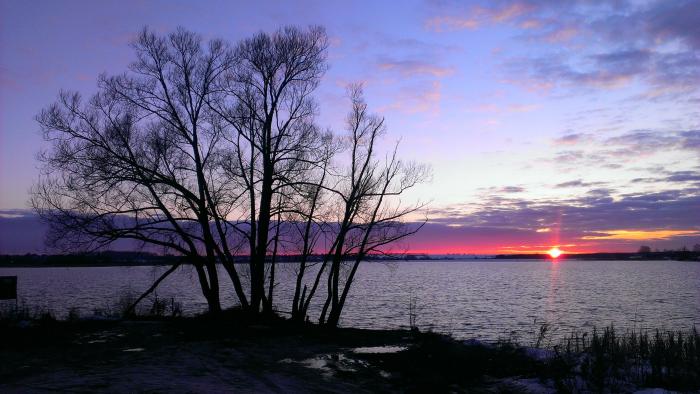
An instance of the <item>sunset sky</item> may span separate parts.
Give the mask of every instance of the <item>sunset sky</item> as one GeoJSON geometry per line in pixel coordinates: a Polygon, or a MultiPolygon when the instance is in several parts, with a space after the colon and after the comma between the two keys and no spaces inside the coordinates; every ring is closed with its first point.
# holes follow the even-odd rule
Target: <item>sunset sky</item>
{"type": "Polygon", "coordinates": [[[317,94],[321,111],[318,123],[340,131],[348,107],[344,87],[349,82],[364,82],[369,107],[385,116],[389,131],[386,144],[401,138],[401,156],[432,164],[433,180],[413,192],[409,198],[430,201],[429,224],[407,244],[412,251],[439,253],[488,253],[544,251],[556,245],[566,252],[607,251],[635,251],[641,244],[661,249],[700,244],[700,1],[417,1],[388,2],[368,1],[249,2],[121,1],[0,1],[0,252],[37,251],[36,227],[14,232],[11,227],[32,216],[27,210],[28,191],[38,175],[35,157],[44,144],[33,116],[53,101],[61,88],[93,93],[99,73],[122,73],[134,58],[128,42],[146,25],[165,34],[180,25],[203,35],[235,41],[262,30],[271,31],[286,24],[326,26],[330,39],[329,69],[317,94]]]}

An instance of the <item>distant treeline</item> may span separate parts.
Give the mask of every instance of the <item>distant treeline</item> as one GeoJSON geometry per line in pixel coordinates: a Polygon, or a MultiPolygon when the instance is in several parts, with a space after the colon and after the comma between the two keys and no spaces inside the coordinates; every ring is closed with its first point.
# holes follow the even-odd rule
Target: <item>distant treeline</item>
{"type": "MultiPolygon", "coordinates": [[[[644,253],[595,253],[573,254],[562,254],[557,260],[567,259],[584,260],[666,260],[689,261],[700,261],[700,251],[693,251],[682,250],[680,251],[659,251],[644,253]]],[[[504,254],[495,256],[496,259],[552,259],[548,254],[504,254]]]]}
{"type": "MultiPolygon", "coordinates": [[[[117,251],[107,251],[94,253],[49,255],[39,254],[11,255],[0,255],[0,267],[64,267],[117,266],[139,266],[172,265],[181,261],[184,257],[172,255],[159,255],[147,252],[117,251]]],[[[402,255],[398,254],[394,255],[381,254],[365,256],[364,260],[425,260],[438,259],[428,255],[418,254],[402,255]]],[[[276,262],[298,262],[301,257],[297,255],[277,255],[276,262]]],[[[249,263],[249,256],[243,255],[235,257],[235,263],[249,263]]],[[[313,255],[308,257],[308,261],[323,261],[323,255],[313,255]]]]}
{"type": "MultiPolygon", "coordinates": [[[[93,253],[48,255],[42,254],[8,255],[0,255],[0,267],[78,267],[107,266],[142,266],[171,265],[181,262],[187,264],[187,261],[182,261],[183,257],[172,255],[162,255],[146,252],[118,251],[106,251],[93,253]]],[[[655,260],[700,261],[700,251],[658,251],[646,253],[594,253],[561,255],[557,260],[655,260]]],[[[374,254],[365,256],[364,261],[407,261],[430,260],[493,259],[552,259],[548,254],[506,254],[491,256],[457,255],[399,254],[374,254]]],[[[278,255],[275,261],[283,263],[299,262],[300,255],[278,255]]],[[[235,256],[235,263],[241,264],[248,263],[250,257],[246,255],[235,256]]],[[[324,255],[310,255],[307,261],[312,262],[319,262],[323,260],[324,255]]]]}
{"type": "Polygon", "coordinates": [[[0,256],[0,267],[47,267],[114,266],[118,265],[135,266],[171,265],[181,259],[181,256],[165,255],[159,255],[146,252],[109,252],[66,254],[47,255],[43,254],[7,255],[0,256]]]}

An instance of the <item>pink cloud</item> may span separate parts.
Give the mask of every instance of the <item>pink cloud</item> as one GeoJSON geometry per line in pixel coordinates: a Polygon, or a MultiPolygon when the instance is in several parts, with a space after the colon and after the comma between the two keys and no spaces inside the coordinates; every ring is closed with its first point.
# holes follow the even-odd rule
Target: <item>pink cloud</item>
{"type": "Polygon", "coordinates": [[[545,40],[551,43],[559,43],[569,41],[573,38],[579,33],[579,29],[573,26],[563,26],[552,31],[544,35],[545,40]]]}
{"type": "Polygon", "coordinates": [[[455,70],[453,67],[445,67],[420,61],[408,60],[402,60],[398,61],[386,61],[379,64],[380,70],[397,71],[404,76],[409,76],[423,74],[431,75],[435,77],[444,77],[453,74],[455,70]]]}
{"type": "Polygon", "coordinates": [[[392,111],[396,111],[407,114],[423,113],[427,113],[431,115],[439,115],[440,109],[440,105],[442,98],[442,87],[440,81],[433,81],[430,85],[417,88],[407,88],[401,89],[397,98],[390,104],[380,108],[380,112],[392,111]]]}
{"type": "Polygon", "coordinates": [[[439,32],[459,30],[474,30],[486,24],[490,24],[507,22],[520,17],[533,10],[535,6],[522,2],[513,2],[504,7],[488,8],[477,6],[471,8],[467,15],[463,16],[456,16],[448,15],[438,16],[428,19],[425,25],[428,30],[439,32]]]}
{"type": "Polygon", "coordinates": [[[425,25],[428,30],[439,32],[468,29],[469,30],[473,30],[480,27],[480,21],[470,17],[465,18],[448,16],[441,16],[439,17],[435,17],[428,20],[425,25]]]}
{"type": "Polygon", "coordinates": [[[490,19],[495,22],[502,22],[511,20],[524,14],[532,10],[534,7],[528,4],[520,2],[515,2],[501,9],[498,9],[486,12],[490,19]]]}
{"type": "Polygon", "coordinates": [[[583,133],[571,133],[573,134],[568,134],[554,140],[554,145],[576,145],[585,142],[589,141],[593,138],[591,135],[583,133]]]}
{"type": "Polygon", "coordinates": [[[483,103],[485,104],[480,104],[468,110],[472,112],[483,113],[521,113],[530,112],[540,108],[540,104],[513,104],[506,106],[500,106],[495,104],[489,103],[483,103]]]}
{"type": "Polygon", "coordinates": [[[524,21],[522,21],[519,25],[519,27],[525,29],[537,29],[541,27],[542,27],[543,23],[541,20],[535,19],[528,19],[524,21]]]}
{"type": "Polygon", "coordinates": [[[540,105],[536,104],[515,104],[513,105],[509,105],[507,108],[507,112],[516,113],[520,113],[531,112],[536,110],[540,108],[540,105]]]}

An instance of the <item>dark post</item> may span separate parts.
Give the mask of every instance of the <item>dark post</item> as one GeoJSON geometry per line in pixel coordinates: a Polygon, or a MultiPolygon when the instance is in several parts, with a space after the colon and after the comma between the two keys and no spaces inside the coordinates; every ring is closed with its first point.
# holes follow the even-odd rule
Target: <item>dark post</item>
{"type": "Polygon", "coordinates": [[[4,300],[15,299],[17,298],[17,276],[0,276],[0,300],[4,300]]]}

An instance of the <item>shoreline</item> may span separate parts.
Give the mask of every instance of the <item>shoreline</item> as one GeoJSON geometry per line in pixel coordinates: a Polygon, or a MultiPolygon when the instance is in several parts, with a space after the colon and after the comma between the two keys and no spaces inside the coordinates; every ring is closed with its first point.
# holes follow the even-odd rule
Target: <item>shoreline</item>
{"type": "Polygon", "coordinates": [[[40,392],[45,390],[131,392],[138,391],[175,392],[248,391],[261,392],[464,392],[527,392],[594,391],[605,388],[614,391],[635,391],[647,388],[700,390],[700,378],[693,368],[698,361],[698,333],[684,339],[695,347],[689,359],[669,360],[671,364],[654,367],[653,357],[646,378],[639,380],[635,353],[626,361],[609,359],[608,354],[624,354],[611,339],[607,328],[594,340],[604,344],[580,351],[579,338],[575,338],[576,349],[528,347],[509,342],[487,343],[474,340],[457,340],[447,335],[411,330],[374,330],[350,328],[328,329],[310,324],[296,324],[279,317],[248,319],[238,311],[228,311],[219,317],[169,318],[140,317],[130,319],[57,321],[45,317],[30,321],[0,321],[0,333],[6,346],[0,349],[0,392],[40,392]],[[667,375],[653,376],[654,368],[668,371],[667,375]]]}
{"type": "MultiPolygon", "coordinates": [[[[549,261],[689,261],[700,262],[700,252],[679,251],[653,252],[648,254],[626,253],[605,253],[565,254],[555,259],[545,254],[519,254],[480,256],[466,255],[462,257],[448,256],[411,255],[399,257],[367,258],[364,262],[447,262],[480,261],[536,260],[549,261]]],[[[140,255],[128,252],[126,257],[122,257],[123,253],[111,254],[105,254],[45,255],[0,255],[0,268],[45,268],[66,267],[70,268],[91,267],[168,266],[179,263],[180,257],[176,256],[140,255]]],[[[287,256],[278,263],[298,263],[295,256],[287,256]]],[[[233,264],[248,264],[247,260],[242,256],[233,264]]],[[[314,261],[321,261],[317,255],[314,261]]],[[[189,265],[186,261],[183,265],[189,265]]]]}
{"type": "MultiPolygon", "coordinates": [[[[14,330],[9,337],[13,339],[10,346],[0,352],[0,391],[7,393],[48,390],[60,390],[127,392],[141,391],[172,392],[217,392],[228,391],[265,392],[378,392],[445,390],[455,383],[442,382],[444,371],[425,370],[417,375],[405,366],[394,367],[389,365],[396,356],[426,340],[453,345],[459,343],[446,336],[434,334],[423,334],[406,330],[371,330],[347,328],[328,330],[312,325],[294,325],[280,319],[239,324],[235,320],[198,317],[173,319],[144,319],[105,321],[43,322],[14,330]],[[404,375],[411,372],[412,379],[404,375]]],[[[469,376],[468,387],[520,387],[482,376],[469,376]]]]}

